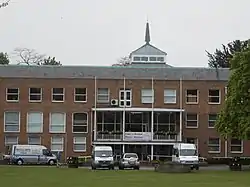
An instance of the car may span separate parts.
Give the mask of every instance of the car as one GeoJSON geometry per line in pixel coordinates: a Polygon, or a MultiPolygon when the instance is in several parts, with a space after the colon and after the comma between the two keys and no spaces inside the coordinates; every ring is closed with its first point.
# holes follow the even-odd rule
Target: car
{"type": "Polygon", "coordinates": [[[140,169],[140,163],[138,157],[139,156],[135,153],[124,153],[121,157],[120,161],[119,162],[119,169],[122,170],[126,168],[132,168],[138,170],[140,169]]]}

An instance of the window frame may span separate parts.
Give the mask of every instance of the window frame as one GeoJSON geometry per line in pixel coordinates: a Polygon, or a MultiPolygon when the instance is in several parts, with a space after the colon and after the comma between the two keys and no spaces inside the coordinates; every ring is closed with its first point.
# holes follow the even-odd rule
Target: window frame
{"type": "Polygon", "coordinates": [[[221,153],[221,139],[219,138],[214,137],[210,137],[209,136],[207,145],[208,147],[208,153],[212,154],[216,154],[221,153]],[[219,140],[219,144],[218,145],[212,144],[209,143],[210,139],[218,139],[219,140]],[[212,146],[213,147],[219,146],[219,150],[217,151],[210,151],[209,148],[210,147],[212,146]]]}
{"type": "Polygon", "coordinates": [[[97,88],[97,97],[96,95],[97,99],[96,97],[97,103],[109,103],[110,101],[110,89],[108,88],[97,88]],[[107,94],[101,94],[99,93],[99,89],[103,89],[107,90],[107,94]],[[108,96],[108,100],[99,100],[99,96],[108,96]]]}
{"type": "Polygon", "coordinates": [[[50,148],[52,152],[63,152],[65,148],[64,149],[65,144],[65,140],[64,136],[53,135],[55,136],[51,136],[50,148]],[[61,138],[62,140],[62,144],[57,143],[53,143],[53,138],[61,138]],[[62,145],[62,149],[52,149],[52,146],[53,144],[58,145],[62,145]]]}
{"type": "Polygon", "coordinates": [[[127,89],[123,90],[125,89],[120,89],[119,92],[119,106],[122,107],[132,107],[132,102],[133,98],[132,95],[133,97],[132,93],[132,89],[127,89]],[[124,93],[124,99],[121,99],[121,95],[123,91],[124,93]],[[130,95],[130,99],[127,99],[127,93],[131,94],[130,95]],[[131,104],[127,105],[128,101],[129,103],[131,104]],[[122,105],[122,101],[124,104],[125,105],[122,105]]]}
{"type": "Polygon", "coordinates": [[[155,90],[150,88],[142,88],[141,91],[141,103],[144,104],[154,104],[155,100],[155,93],[154,95],[155,90]],[[143,92],[148,91],[151,93],[148,95],[143,92]],[[147,100],[148,99],[144,100],[146,98],[151,98],[151,101],[147,100]]]}
{"type": "Polygon", "coordinates": [[[199,128],[199,114],[198,113],[186,113],[186,128],[192,129],[196,129],[199,128]],[[193,120],[188,120],[188,115],[195,115],[196,114],[197,118],[196,117],[197,126],[188,126],[188,121],[193,122],[195,121],[193,120]]]}
{"type": "Polygon", "coordinates": [[[17,103],[15,102],[19,102],[20,98],[20,89],[15,87],[10,87],[12,88],[6,88],[6,94],[5,92],[6,98],[6,102],[10,102],[11,103],[12,102],[17,103]],[[8,100],[8,95],[17,95],[18,97],[18,99],[16,100],[8,100]],[[17,89],[18,92],[14,94],[12,93],[8,93],[9,89],[17,89]]]}
{"type": "Polygon", "coordinates": [[[19,143],[19,136],[11,135],[5,135],[4,138],[4,146],[14,145],[18,145],[19,143]],[[6,144],[6,138],[8,137],[13,137],[14,138],[15,137],[17,141],[15,144],[6,144]]]}
{"type": "Polygon", "coordinates": [[[33,133],[31,134],[36,133],[43,133],[44,121],[43,117],[44,119],[43,112],[37,111],[30,111],[28,112],[27,112],[26,127],[26,133],[33,133]],[[40,131],[38,132],[32,132],[28,131],[29,129],[29,116],[31,112],[31,114],[34,113],[40,113],[41,115],[41,121],[42,119],[41,124],[40,131]]]}
{"type": "Polygon", "coordinates": [[[87,97],[88,93],[87,95],[87,87],[78,87],[74,88],[74,102],[77,103],[87,103],[88,98],[87,97]],[[76,89],[85,89],[85,94],[76,94],[76,89]],[[83,96],[84,98],[84,95],[86,99],[84,100],[78,100],[80,101],[76,100],[76,96],[83,96]]]}
{"type": "Polygon", "coordinates": [[[199,141],[198,137],[184,137],[185,142],[188,143],[187,140],[188,139],[194,139],[195,141],[195,143],[194,143],[196,146],[198,152],[199,145],[199,141]]]}
{"type": "Polygon", "coordinates": [[[34,136],[30,135],[29,137],[28,135],[28,141],[27,139],[28,145],[42,145],[41,136],[34,136]],[[30,144],[30,138],[39,138],[39,142],[41,143],[38,144],[30,144]]]}
{"type": "Polygon", "coordinates": [[[59,87],[53,87],[55,88],[51,88],[51,102],[56,103],[61,103],[65,101],[65,88],[59,87]],[[62,95],[63,96],[63,100],[57,101],[59,100],[54,100],[54,96],[53,98],[54,95],[62,95]],[[63,89],[63,93],[59,93],[61,94],[57,93],[54,93],[54,89],[63,89]]]}
{"type": "Polygon", "coordinates": [[[213,113],[209,113],[208,116],[208,128],[210,128],[214,129],[215,127],[216,126],[211,126],[210,127],[210,122],[214,123],[214,125],[215,125],[216,120],[212,120],[210,119],[210,115],[216,115],[216,119],[218,115],[218,114],[213,113]]]}
{"type": "Polygon", "coordinates": [[[30,87],[29,90],[29,102],[34,103],[38,102],[42,102],[43,90],[42,88],[36,87],[30,87]],[[33,95],[40,96],[40,100],[31,100],[31,95],[33,95]],[[32,88],[39,89],[40,89],[40,93],[39,94],[37,93],[31,93],[31,89],[34,89],[32,88]]]}
{"type": "Polygon", "coordinates": [[[242,154],[244,151],[244,141],[243,140],[239,140],[241,141],[241,145],[232,144],[232,140],[238,140],[234,138],[230,140],[230,153],[235,154],[242,154]],[[241,147],[241,151],[232,151],[232,147],[241,147]]]}
{"type": "Polygon", "coordinates": [[[220,105],[221,103],[221,89],[217,88],[212,88],[208,90],[208,104],[211,105],[220,105]],[[219,91],[219,95],[217,96],[212,96],[210,95],[210,91],[219,91]],[[211,102],[210,103],[210,98],[217,98],[218,97],[219,98],[219,102],[218,103],[216,102],[217,103],[211,102]]]}
{"type": "Polygon", "coordinates": [[[176,104],[177,102],[177,90],[173,88],[165,88],[164,91],[164,104],[176,104]],[[173,97],[175,98],[175,102],[168,102],[168,99],[166,98],[170,98],[170,97],[174,98],[173,97]],[[175,93],[175,95],[168,95],[166,92],[168,91],[174,91],[175,93]]]}
{"type": "MultiPolygon", "coordinates": [[[[49,133],[54,134],[62,134],[66,133],[66,113],[64,112],[50,112],[49,117],[49,133]],[[52,114],[63,114],[64,116],[64,131],[63,132],[57,131],[52,132],[54,131],[51,131],[51,127],[52,123],[51,124],[52,120],[51,122],[52,118],[52,114]]],[[[57,125],[59,126],[58,123],[57,125]]]]}
{"type": "MultiPolygon", "coordinates": [[[[88,133],[88,124],[89,126],[88,119],[89,121],[88,117],[88,113],[86,112],[76,112],[72,113],[72,133],[77,134],[88,133]],[[74,122],[74,115],[76,114],[86,114],[87,117],[86,122],[87,120],[86,128],[86,132],[74,132],[74,125],[75,127],[74,122]]],[[[81,125],[75,125],[78,126],[83,126],[81,125]]]]}
{"type": "Polygon", "coordinates": [[[199,104],[199,90],[198,89],[186,89],[185,92],[185,103],[188,104],[199,104]],[[196,90],[196,95],[188,95],[188,91],[195,91],[196,90]],[[190,102],[189,103],[188,98],[196,98],[196,102],[190,102]]]}
{"type": "Polygon", "coordinates": [[[79,138],[79,136],[74,136],[73,139],[73,151],[76,152],[86,152],[87,150],[87,139],[84,135],[84,137],[80,137],[83,138],[86,140],[84,142],[80,142],[76,143],[76,138],[79,138]],[[75,147],[75,145],[83,145],[84,144],[85,145],[85,149],[80,150],[76,150],[75,147]]]}
{"type": "Polygon", "coordinates": [[[21,126],[20,128],[21,124],[20,125],[21,121],[21,112],[17,111],[4,111],[4,132],[7,133],[20,133],[21,128],[20,130],[21,126]],[[6,113],[18,113],[18,131],[7,131],[6,128],[6,113]]]}

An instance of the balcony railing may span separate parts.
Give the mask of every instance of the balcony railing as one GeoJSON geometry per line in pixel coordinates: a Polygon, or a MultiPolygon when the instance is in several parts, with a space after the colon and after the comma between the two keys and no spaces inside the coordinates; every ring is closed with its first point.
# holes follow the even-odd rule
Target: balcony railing
{"type": "Polygon", "coordinates": [[[123,134],[118,132],[97,132],[97,141],[121,141],[122,139],[123,134]]]}
{"type": "Polygon", "coordinates": [[[153,141],[158,141],[156,140],[161,141],[179,141],[180,138],[178,133],[170,132],[164,133],[166,132],[155,132],[153,136],[153,141]]]}

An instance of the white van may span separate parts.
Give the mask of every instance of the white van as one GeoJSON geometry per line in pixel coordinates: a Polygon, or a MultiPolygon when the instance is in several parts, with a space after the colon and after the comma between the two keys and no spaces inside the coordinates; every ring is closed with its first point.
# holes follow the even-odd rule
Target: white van
{"type": "Polygon", "coordinates": [[[191,169],[194,169],[199,170],[199,161],[197,149],[195,144],[187,143],[176,143],[175,145],[174,143],[173,150],[172,161],[174,162],[178,162],[184,164],[190,165],[191,169]]]}
{"type": "Polygon", "coordinates": [[[92,161],[91,166],[93,170],[97,169],[98,168],[103,168],[114,169],[114,164],[113,151],[111,146],[94,146],[92,152],[92,161]]]}
{"type": "Polygon", "coordinates": [[[12,163],[19,165],[28,164],[46,164],[53,165],[57,162],[57,158],[56,155],[52,154],[45,146],[39,145],[13,145],[11,151],[10,158],[12,163]]]}

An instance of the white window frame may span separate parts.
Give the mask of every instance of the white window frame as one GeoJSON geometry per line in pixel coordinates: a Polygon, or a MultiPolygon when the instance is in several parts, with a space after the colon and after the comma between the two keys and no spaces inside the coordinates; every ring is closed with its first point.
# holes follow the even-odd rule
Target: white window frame
{"type": "Polygon", "coordinates": [[[86,137],[74,137],[73,140],[73,151],[76,152],[86,152],[87,142],[87,138],[86,137]],[[80,150],[76,150],[75,147],[75,145],[85,145],[85,149],[80,150]],[[76,142],[76,139],[79,138],[83,138],[86,140],[81,142],[76,142]]]}
{"type": "Polygon", "coordinates": [[[19,137],[17,136],[7,135],[5,136],[4,137],[4,145],[6,146],[11,145],[15,145],[19,144],[19,137]],[[7,137],[11,137],[16,138],[17,141],[12,144],[6,144],[6,141],[7,137]]]}
{"type": "Polygon", "coordinates": [[[131,107],[132,105],[132,89],[127,89],[123,90],[125,89],[120,89],[119,94],[119,106],[122,107],[131,107]],[[124,92],[124,99],[121,99],[121,93],[124,92]],[[130,99],[127,99],[127,94],[129,93],[130,95],[130,99]],[[128,101],[129,103],[131,104],[127,105],[128,101]],[[122,101],[124,104],[125,105],[122,105],[122,101]]]}
{"type": "Polygon", "coordinates": [[[86,103],[87,101],[87,88],[85,87],[76,87],[78,88],[74,88],[74,102],[79,103],[86,103]],[[76,93],[76,89],[85,89],[85,93],[78,94],[76,93]],[[86,99],[84,100],[78,100],[80,101],[76,100],[76,96],[85,96],[86,99]]]}
{"type": "Polygon", "coordinates": [[[72,133],[76,134],[83,133],[88,133],[88,113],[86,112],[76,112],[72,113],[72,133]],[[80,114],[78,113],[82,114],[86,114],[87,118],[86,121],[87,119],[86,130],[87,128],[86,132],[74,132],[74,126],[86,126],[84,125],[74,125],[74,115],[76,114],[80,114]]]}
{"type": "Polygon", "coordinates": [[[230,142],[230,152],[234,154],[240,154],[244,152],[244,143],[242,139],[241,141],[241,145],[232,144],[232,140],[233,140],[235,139],[231,139],[230,142]],[[232,151],[232,147],[241,147],[241,151],[232,151]]]}
{"type": "Polygon", "coordinates": [[[29,90],[29,102],[33,102],[31,103],[38,102],[42,102],[43,90],[42,88],[36,87],[30,87],[29,90]],[[34,89],[32,88],[39,89],[40,89],[40,93],[31,93],[31,89],[34,89]],[[31,98],[32,94],[34,96],[40,96],[40,100],[32,100],[31,98]]]}
{"type": "Polygon", "coordinates": [[[97,88],[97,94],[96,98],[97,96],[96,100],[97,98],[97,103],[109,103],[110,101],[110,89],[108,88],[97,88]],[[109,98],[106,100],[101,100],[100,101],[99,96],[106,96],[109,98]],[[108,92],[106,93],[99,93],[100,90],[104,90],[108,92]]]}
{"type": "Polygon", "coordinates": [[[164,90],[164,104],[176,104],[177,100],[176,95],[177,97],[177,93],[176,89],[172,89],[169,88],[165,89],[164,90]],[[170,102],[168,98],[175,98],[174,99],[174,101],[173,101],[170,99],[170,102]]]}
{"type": "Polygon", "coordinates": [[[55,133],[65,133],[66,131],[66,113],[64,112],[51,112],[49,116],[49,132],[54,134],[55,133]],[[54,114],[63,114],[64,116],[64,124],[52,124],[52,115],[54,114]],[[52,131],[52,125],[60,126],[64,126],[64,130],[62,131],[52,131]]]}
{"type": "Polygon", "coordinates": [[[188,115],[190,114],[191,115],[195,115],[195,113],[186,113],[186,128],[194,129],[195,127],[195,129],[199,127],[199,114],[198,113],[196,114],[197,118],[196,117],[197,121],[196,119],[197,125],[195,126],[188,126],[188,122],[193,122],[196,120],[188,120],[188,115]]]}
{"type": "Polygon", "coordinates": [[[27,121],[26,132],[29,133],[43,133],[43,123],[44,125],[43,116],[43,112],[35,111],[29,111],[31,112],[27,112],[27,121]],[[29,131],[29,126],[31,125],[29,119],[29,115],[34,114],[36,113],[37,115],[38,113],[41,114],[41,121],[39,122],[35,122],[32,124],[37,125],[38,124],[39,125],[40,123],[40,131],[35,132],[29,131]]]}
{"type": "Polygon", "coordinates": [[[148,88],[145,88],[141,89],[141,103],[144,104],[150,104],[154,103],[154,89],[148,88]]]}
{"type": "Polygon", "coordinates": [[[185,99],[185,103],[188,104],[198,104],[199,102],[199,90],[197,89],[186,89],[186,90],[185,94],[186,92],[185,96],[186,95],[185,99]],[[188,95],[188,91],[193,91],[196,90],[196,95],[188,95]],[[196,98],[196,102],[188,102],[188,98],[196,98]]]}
{"type": "Polygon", "coordinates": [[[210,122],[215,123],[216,121],[217,120],[212,120],[210,119],[210,115],[217,115],[218,118],[218,114],[211,113],[209,114],[208,115],[208,128],[215,128],[215,126],[211,127],[213,126],[210,126],[210,122]]]}
{"type": "Polygon", "coordinates": [[[18,88],[13,88],[15,87],[11,88],[6,88],[6,101],[9,102],[19,102],[20,98],[20,89],[18,88]],[[8,100],[8,95],[17,95],[18,97],[18,99],[16,100],[8,100]],[[9,89],[17,89],[18,93],[8,93],[9,89]]]}
{"type": "Polygon", "coordinates": [[[52,102],[57,103],[59,103],[64,102],[65,98],[65,88],[59,87],[55,87],[57,88],[51,88],[51,98],[52,102]],[[58,95],[62,95],[63,96],[63,100],[60,101],[54,100],[53,96],[56,95],[54,96],[58,95]],[[54,93],[54,89],[63,89],[63,93],[54,93]]]}
{"type": "Polygon", "coordinates": [[[208,151],[208,153],[212,153],[212,154],[216,153],[214,154],[221,153],[221,139],[220,138],[210,137],[209,136],[207,146],[210,147],[210,146],[215,147],[219,146],[219,151],[208,151]],[[219,144],[217,145],[213,144],[209,144],[209,140],[212,139],[219,139],[219,144]]]}
{"type": "Polygon", "coordinates": [[[213,105],[217,105],[221,104],[221,90],[216,88],[212,89],[209,89],[208,92],[208,104],[213,105]],[[219,91],[219,96],[211,96],[209,92],[211,91],[215,91],[215,90],[219,91]],[[209,101],[210,98],[219,98],[219,102],[216,103],[212,102],[209,101]]]}
{"type": "Polygon", "coordinates": [[[28,145],[41,145],[41,136],[28,136],[28,145]],[[30,139],[32,138],[38,138],[39,140],[39,144],[30,144],[30,139]]]}
{"type": "Polygon", "coordinates": [[[20,121],[21,115],[19,111],[5,111],[4,114],[4,132],[9,133],[19,133],[20,131],[20,123],[21,119],[20,121]],[[7,131],[6,128],[6,113],[18,113],[19,118],[18,116],[19,119],[18,124],[18,131],[7,131]]]}
{"type": "Polygon", "coordinates": [[[55,135],[51,137],[51,143],[50,148],[51,146],[51,151],[59,152],[63,152],[64,150],[64,146],[65,142],[64,141],[64,137],[62,136],[55,135]],[[53,144],[58,145],[62,145],[62,149],[53,149],[52,145],[53,147],[53,144]],[[61,142],[57,141],[59,142],[53,142],[54,137],[55,138],[60,138],[61,140],[61,142]]]}

